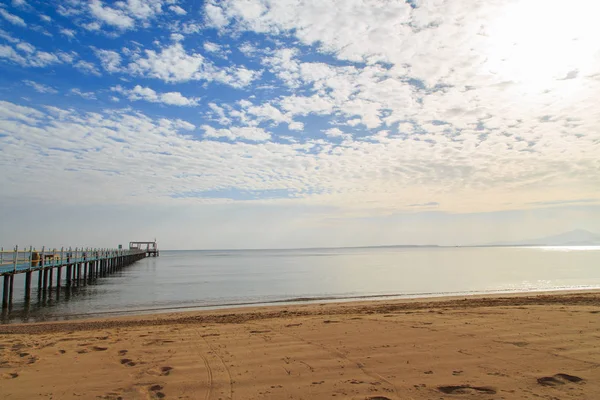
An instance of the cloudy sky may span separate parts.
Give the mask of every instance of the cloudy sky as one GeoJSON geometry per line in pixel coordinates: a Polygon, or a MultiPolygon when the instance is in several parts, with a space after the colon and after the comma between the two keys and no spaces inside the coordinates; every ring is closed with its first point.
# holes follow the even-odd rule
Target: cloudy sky
{"type": "Polygon", "coordinates": [[[3,245],[104,246],[156,237],[163,248],[253,248],[435,243],[462,244],[529,238],[580,228],[600,232],[600,72],[600,4],[594,0],[431,0],[205,0],[67,0],[56,2],[37,0],[3,0],[0,6],[0,240],[3,245]]]}

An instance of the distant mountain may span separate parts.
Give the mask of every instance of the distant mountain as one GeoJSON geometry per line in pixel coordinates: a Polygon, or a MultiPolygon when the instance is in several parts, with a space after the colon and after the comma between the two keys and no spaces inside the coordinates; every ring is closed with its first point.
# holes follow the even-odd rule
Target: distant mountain
{"type": "Polygon", "coordinates": [[[575,230],[551,236],[541,238],[510,242],[502,242],[487,244],[493,246],[512,246],[535,245],[560,246],[592,246],[596,245],[600,246],[600,235],[584,230],[578,229],[575,230]]]}

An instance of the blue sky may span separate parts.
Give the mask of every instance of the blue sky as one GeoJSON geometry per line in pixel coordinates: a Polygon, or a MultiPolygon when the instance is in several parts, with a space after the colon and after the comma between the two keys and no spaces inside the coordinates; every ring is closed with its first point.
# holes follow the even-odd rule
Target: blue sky
{"type": "Polygon", "coordinates": [[[0,198],[4,221],[0,241],[8,246],[21,241],[50,245],[111,245],[117,229],[119,242],[157,237],[170,248],[281,247],[408,243],[464,244],[535,237],[577,228],[593,230],[600,225],[600,87],[600,29],[593,17],[600,9],[594,1],[578,0],[568,6],[563,2],[534,0],[496,1],[325,1],[257,0],[187,1],[182,0],[66,1],[6,0],[0,4],[0,198]],[[74,233],[60,238],[36,223],[41,219],[74,233]],[[83,226],[84,216],[99,223],[97,234],[90,235],[83,226]]]}

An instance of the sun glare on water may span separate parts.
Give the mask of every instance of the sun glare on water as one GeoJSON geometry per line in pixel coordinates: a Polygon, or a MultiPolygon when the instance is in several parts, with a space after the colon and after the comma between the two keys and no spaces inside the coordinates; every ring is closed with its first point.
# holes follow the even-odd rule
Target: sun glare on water
{"type": "Polygon", "coordinates": [[[600,59],[600,24],[596,21],[600,13],[600,1],[590,0],[559,1],[555,0],[522,0],[507,5],[492,24],[486,28],[486,37],[488,35],[486,68],[502,82],[510,82],[520,85],[523,92],[532,93],[548,90],[566,81],[576,82],[575,78],[590,74],[594,66],[600,59]]]}

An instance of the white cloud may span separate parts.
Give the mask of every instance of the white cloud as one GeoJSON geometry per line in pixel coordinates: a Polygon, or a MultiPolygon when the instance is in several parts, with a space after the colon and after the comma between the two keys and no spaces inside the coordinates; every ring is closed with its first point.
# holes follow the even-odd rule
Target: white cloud
{"type": "Polygon", "coordinates": [[[115,9],[110,7],[104,7],[101,1],[97,0],[91,0],[89,7],[92,14],[96,18],[106,24],[117,27],[121,29],[129,29],[133,27],[135,23],[133,19],[129,16],[122,10],[115,9]]]}
{"type": "Polygon", "coordinates": [[[81,60],[74,64],[74,67],[85,73],[87,73],[98,76],[101,76],[101,74],[94,64],[90,62],[82,60],[81,60]]]}
{"type": "Polygon", "coordinates": [[[296,49],[283,48],[276,50],[273,56],[264,58],[265,64],[271,66],[272,71],[288,86],[294,88],[299,86],[300,72],[300,67],[299,62],[295,59],[298,54],[296,49]]]}
{"type": "Polygon", "coordinates": [[[347,139],[351,138],[351,135],[343,132],[343,131],[338,128],[331,128],[324,131],[324,132],[327,136],[336,138],[338,137],[342,138],[347,139]]]}
{"type": "Polygon", "coordinates": [[[187,13],[184,9],[177,5],[172,5],[168,7],[170,8],[169,9],[175,13],[179,15],[186,15],[187,13]]]}
{"type": "Polygon", "coordinates": [[[129,72],[135,75],[160,79],[168,83],[184,82],[192,80],[203,80],[220,82],[238,88],[244,88],[261,75],[260,71],[254,71],[241,67],[216,67],[211,61],[206,59],[200,53],[187,53],[180,42],[175,42],[169,46],[161,48],[160,51],[145,50],[144,55],[135,55],[128,67],[129,72]]]}
{"type": "Polygon", "coordinates": [[[56,53],[57,57],[63,62],[71,65],[78,56],[77,52],[72,51],[68,52],[60,51],[56,53]]]}
{"type": "Polygon", "coordinates": [[[6,20],[12,24],[24,27],[28,26],[27,25],[24,20],[20,17],[10,13],[4,9],[0,7],[0,16],[1,16],[6,20]]]}
{"type": "Polygon", "coordinates": [[[194,34],[200,32],[203,28],[201,24],[187,22],[182,25],[181,30],[184,34],[194,34]]]}
{"type": "Polygon", "coordinates": [[[217,53],[221,51],[221,47],[218,44],[210,42],[204,42],[203,47],[205,51],[213,53],[217,53]]]}
{"type": "Polygon", "coordinates": [[[288,123],[288,129],[298,131],[302,131],[304,128],[304,124],[300,122],[296,121],[295,121],[288,123]]]}
{"type": "Polygon", "coordinates": [[[30,54],[34,53],[36,49],[35,48],[34,46],[28,43],[24,42],[21,42],[16,45],[16,48],[20,50],[30,54]]]}
{"type": "Polygon", "coordinates": [[[59,30],[61,34],[70,38],[75,38],[75,31],[70,29],[63,28],[59,30]]]}
{"type": "Polygon", "coordinates": [[[229,23],[229,19],[224,15],[223,11],[220,7],[216,5],[215,1],[211,0],[206,3],[205,7],[206,21],[207,25],[211,27],[221,28],[225,26],[229,23]]]}
{"type": "Polygon", "coordinates": [[[39,51],[35,53],[35,56],[30,60],[31,66],[44,67],[48,65],[60,63],[62,62],[58,56],[52,53],[45,52],[39,51]]]}
{"type": "Polygon", "coordinates": [[[221,107],[216,104],[211,102],[208,105],[211,110],[212,111],[208,114],[212,117],[222,125],[229,125],[232,123],[231,119],[226,116],[225,109],[221,107]]]}
{"type": "Polygon", "coordinates": [[[30,80],[25,80],[22,82],[31,87],[35,90],[40,93],[49,93],[54,94],[59,92],[54,88],[50,86],[32,81],[30,80]]]}
{"type": "Polygon", "coordinates": [[[114,51],[99,49],[94,49],[94,53],[101,63],[103,68],[109,73],[113,73],[121,71],[121,58],[120,54],[114,51]]]}
{"type": "Polygon", "coordinates": [[[181,82],[200,79],[206,70],[205,60],[202,55],[195,53],[187,54],[181,43],[175,43],[170,46],[163,48],[158,52],[151,50],[145,50],[145,57],[138,57],[129,65],[129,69],[135,74],[140,75],[146,75],[151,77],[160,79],[166,82],[181,82]]]}
{"type": "Polygon", "coordinates": [[[40,19],[45,22],[51,22],[52,20],[53,19],[49,16],[44,14],[39,14],[40,19]]]}
{"type": "Polygon", "coordinates": [[[239,46],[239,50],[247,57],[251,57],[258,53],[259,49],[254,45],[248,42],[246,42],[239,46]]]}
{"type": "Polygon", "coordinates": [[[2,38],[9,42],[10,43],[17,43],[21,40],[15,38],[12,36],[7,32],[1,29],[0,30],[0,38],[2,38]]]}
{"type": "Polygon", "coordinates": [[[72,95],[76,95],[88,100],[94,100],[97,98],[96,97],[95,93],[91,92],[84,92],[82,91],[78,88],[73,88],[69,91],[72,95]]]}
{"type": "Polygon", "coordinates": [[[171,40],[175,42],[179,42],[184,40],[185,38],[185,36],[181,34],[177,33],[174,33],[170,35],[171,40]]]}
{"type": "Polygon", "coordinates": [[[87,30],[90,31],[98,31],[102,28],[102,24],[96,21],[94,22],[93,22],[82,24],[82,27],[87,30]]]}
{"type": "Polygon", "coordinates": [[[15,7],[26,7],[27,5],[26,1],[24,0],[12,0],[12,5],[15,7]]]}
{"type": "Polygon", "coordinates": [[[200,100],[199,98],[188,98],[177,92],[158,93],[152,89],[147,87],[143,87],[137,84],[133,89],[126,89],[120,86],[116,86],[110,89],[126,96],[132,101],[141,100],[156,103],[162,103],[167,105],[184,106],[197,106],[200,100]]]}
{"type": "Polygon", "coordinates": [[[254,127],[233,127],[229,129],[216,129],[207,125],[203,125],[202,128],[205,132],[204,136],[208,138],[226,138],[232,140],[238,140],[240,139],[250,141],[259,142],[268,141],[272,136],[262,128],[254,127]]]}
{"type": "Polygon", "coordinates": [[[167,7],[172,11],[176,13],[181,9],[170,0],[129,0],[104,2],[100,0],[92,0],[86,1],[72,0],[63,4],[58,7],[59,14],[68,17],[78,16],[76,23],[80,26],[87,30],[94,31],[98,31],[103,28],[108,28],[107,34],[114,36],[118,35],[127,30],[133,30],[141,27],[148,28],[152,26],[152,20],[161,16],[167,7]]]}
{"type": "Polygon", "coordinates": [[[0,45],[0,59],[7,59],[13,62],[20,64],[26,64],[26,59],[17,53],[12,47],[5,45],[0,45]]]}
{"type": "Polygon", "coordinates": [[[55,54],[42,51],[36,51],[35,47],[28,43],[24,42],[20,42],[16,46],[19,52],[10,46],[4,45],[0,45],[0,59],[4,59],[23,66],[32,67],[45,67],[52,64],[58,64],[66,62],[63,58],[63,56],[70,56],[66,53],[59,52],[55,54]]]}

